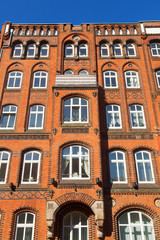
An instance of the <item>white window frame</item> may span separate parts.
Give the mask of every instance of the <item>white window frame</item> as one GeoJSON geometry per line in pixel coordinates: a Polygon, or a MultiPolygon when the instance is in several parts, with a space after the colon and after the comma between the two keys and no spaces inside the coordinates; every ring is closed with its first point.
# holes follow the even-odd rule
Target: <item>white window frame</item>
{"type": "Polygon", "coordinates": [[[140,88],[139,80],[138,73],[138,72],[130,70],[129,70],[125,72],[125,76],[126,86],[128,88],[140,88]],[[130,86],[128,85],[127,78],[130,78],[130,84],[131,82],[130,86]],[[135,80],[136,78],[137,84],[138,85],[134,85],[135,80]]]}
{"type": "Polygon", "coordinates": [[[33,80],[33,89],[37,89],[37,88],[41,89],[45,89],[47,87],[48,73],[44,71],[37,71],[34,73],[33,80]],[[45,78],[45,86],[43,87],[41,87],[41,84],[42,78],[45,78]],[[39,86],[35,86],[35,79],[38,78],[39,78],[39,86]],[[43,76],[41,75],[45,73],[45,74],[47,75],[43,76]],[[36,76],[36,74],[39,74],[39,76],[36,76]]]}
{"type": "Polygon", "coordinates": [[[78,229],[78,239],[82,239],[81,234],[81,232],[82,228],[86,228],[87,231],[87,235],[85,239],[89,240],[88,239],[88,220],[86,216],[86,215],[83,214],[79,212],[72,212],[68,214],[63,218],[63,235],[62,239],[65,240],[64,231],[65,228],[70,228],[70,235],[69,240],[74,240],[73,235],[73,231],[74,229],[78,229]],[[73,214],[78,214],[79,216],[79,221],[76,225],[74,224],[73,223],[73,214]],[[87,225],[82,225],[81,222],[81,216],[84,216],[87,220],[87,225]],[[70,224],[68,225],[64,225],[65,221],[65,217],[66,219],[70,214],[70,224]]]}
{"type": "Polygon", "coordinates": [[[41,44],[40,51],[40,57],[48,57],[49,53],[49,45],[47,44],[43,44],[42,46],[41,44]],[[42,50],[44,50],[42,49],[47,50],[47,54],[45,55],[42,54],[42,50]]]}
{"type": "Polygon", "coordinates": [[[144,113],[143,106],[138,104],[133,104],[129,106],[130,113],[131,127],[133,129],[145,129],[146,127],[145,117],[144,113]],[[142,115],[144,126],[140,126],[139,122],[140,118],[139,120],[139,114],[143,114],[142,115]],[[135,126],[133,125],[132,114],[135,114],[136,118],[136,124],[139,126],[135,126]],[[133,106],[135,107],[135,110],[131,110],[132,105],[133,106]],[[141,107],[141,110],[137,110],[137,107],[141,107]]]}
{"type": "Polygon", "coordinates": [[[127,44],[127,55],[130,57],[134,56],[132,57],[136,56],[136,52],[135,45],[131,43],[129,44],[127,44]],[[130,52],[130,49],[133,49],[134,53],[135,54],[130,54],[129,50],[130,52]]]}
{"type": "Polygon", "coordinates": [[[34,238],[34,234],[35,222],[35,214],[34,214],[30,212],[22,212],[23,213],[19,213],[17,216],[16,227],[15,234],[15,238],[13,239],[17,240],[17,230],[18,228],[22,228],[24,229],[23,232],[22,240],[25,240],[25,236],[26,230],[28,227],[31,228],[32,228],[32,235],[31,240],[35,239],[34,238]],[[25,223],[18,223],[19,216],[22,214],[23,214],[25,213],[25,223]],[[27,223],[27,216],[28,214],[32,214],[33,216],[33,223],[27,223]]]}
{"type": "Polygon", "coordinates": [[[8,173],[9,164],[10,160],[10,153],[6,151],[0,151],[0,170],[1,168],[1,164],[4,164],[2,163],[6,164],[6,166],[5,177],[3,181],[0,180],[0,184],[5,184],[7,179],[8,173]],[[8,159],[7,160],[5,159],[4,161],[3,156],[3,154],[7,154],[8,155],[8,159]]]}
{"type": "Polygon", "coordinates": [[[7,85],[7,89],[20,89],[21,87],[21,85],[23,73],[19,71],[11,71],[10,73],[9,71],[7,85]],[[16,80],[18,78],[20,78],[20,83],[18,87],[15,86],[16,80]],[[14,79],[13,83],[13,87],[9,86],[10,80],[12,77],[14,79]],[[18,76],[18,74],[21,74],[21,76],[18,76]],[[10,76],[13,74],[14,74],[14,76],[10,76]]]}
{"type": "Polygon", "coordinates": [[[74,45],[70,43],[71,44],[67,44],[65,47],[65,57],[74,57],[74,45]],[[67,53],[67,49],[71,49],[72,50],[72,54],[68,55],[67,53]]]}
{"type": "Polygon", "coordinates": [[[69,172],[69,177],[63,177],[64,173],[62,172],[62,180],[69,180],[82,179],[80,180],[90,179],[90,164],[89,149],[83,146],[79,145],[71,145],[71,146],[64,148],[63,147],[62,154],[62,170],[63,172],[63,165],[66,158],[68,162],[69,172]],[[82,163],[84,156],[88,164],[88,177],[82,177],[82,163]],[[73,163],[74,159],[74,158],[79,159],[79,173],[74,176],[71,175],[73,175],[72,168],[73,163]],[[73,148],[78,146],[79,150],[78,154],[72,154],[72,148],[73,148]],[[65,154],[64,155],[63,150],[67,148],[69,148],[69,154],[65,154]],[[84,155],[82,153],[82,148],[84,148],[88,153],[84,155]]]}
{"type": "Polygon", "coordinates": [[[119,235],[119,239],[122,240],[123,240],[125,236],[124,234],[122,239],[121,236],[121,232],[120,227],[125,227],[127,228],[128,226],[129,232],[129,238],[130,240],[134,240],[136,236],[132,237],[133,228],[135,227],[139,227],[141,232],[141,240],[145,240],[146,239],[144,233],[144,227],[147,226],[152,227],[152,238],[150,239],[155,240],[154,231],[153,222],[151,218],[147,215],[141,212],[135,211],[130,211],[132,212],[127,212],[122,215],[121,216],[118,220],[119,235]],[[140,219],[139,223],[133,223],[131,219],[131,214],[133,213],[137,213],[139,216],[139,221],[140,219]],[[120,218],[124,215],[126,214],[127,216],[128,223],[123,223],[125,224],[120,223],[120,218]],[[149,219],[150,221],[151,219],[151,223],[143,223],[142,219],[142,215],[143,215],[149,219]]]}
{"type": "Polygon", "coordinates": [[[160,70],[159,70],[155,72],[156,76],[156,77],[158,88],[160,88],[160,70]]]}
{"type": "Polygon", "coordinates": [[[23,47],[22,44],[17,44],[14,46],[13,57],[17,57],[18,58],[22,56],[22,51],[23,47]],[[18,56],[16,53],[17,50],[20,50],[20,54],[18,56]]]}
{"type": "Polygon", "coordinates": [[[37,184],[39,181],[39,175],[40,167],[41,153],[37,151],[30,151],[28,153],[27,151],[24,155],[23,164],[22,174],[21,181],[22,184],[37,184]],[[29,178],[28,181],[24,181],[24,176],[25,166],[26,164],[30,164],[29,178]],[[33,177],[31,176],[32,174],[33,164],[36,163],[38,164],[37,171],[37,180],[35,181],[33,181],[33,177]],[[38,154],[39,155],[39,159],[38,160],[34,160],[33,157],[34,153],[38,154]],[[26,160],[26,156],[27,154],[31,154],[31,160],[26,160]]]}
{"type": "Polygon", "coordinates": [[[79,45],[79,57],[87,57],[88,55],[88,45],[83,43],[79,45]],[[86,50],[86,54],[81,54],[81,49],[85,49],[86,50]]]}
{"type": "Polygon", "coordinates": [[[28,125],[28,129],[43,129],[44,118],[44,114],[45,108],[43,105],[32,105],[30,108],[29,117],[28,125]],[[40,127],[36,127],[37,124],[38,114],[41,114],[42,116],[42,126],[40,127]],[[35,116],[35,120],[34,127],[32,127],[30,126],[31,116],[33,113],[35,116]],[[39,106],[43,108],[43,111],[39,111],[37,110],[39,106]],[[35,106],[36,106],[36,110],[32,110],[32,107],[35,106]]]}
{"type": "MultiPolygon", "coordinates": [[[[68,121],[64,121],[64,110],[63,113],[63,122],[66,123],[87,123],[89,122],[88,109],[88,101],[86,99],[77,97],[73,97],[73,98],[69,98],[70,100],[70,104],[66,104],[65,106],[65,99],[63,105],[63,110],[65,107],[69,107],[70,109],[70,116],[68,121]],[[78,121],[74,121],[72,117],[72,113],[74,108],[77,108],[79,111],[79,119],[78,121]],[[87,111],[87,115],[86,117],[87,121],[83,121],[83,119],[81,119],[82,111],[82,107],[86,107],[87,111]],[[77,104],[73,104],[73,100],[76,98],[77,99],[79,99],[79,103],[77,104]],[[85,100],[86,101],[86,105],[82,105],[82,100],[85,100]]],[[[66,100],[68,100],[67,98],[66,100]]]]}
{"type": "Polygon", "coordinates": [[[108,57],[109,55],[109,49],[108,44],[102,44],[100,48],[101,52],[101,57],[108,57]],[[107,49],[108,54],[103,54],[103,49],[107,49]]]}
{"type": "Polygon", "coordinates": [[[119,106],[115,104],[110,104],[106,106],[106,115],[107,125],[107,129],[121,129],[122,127],[121,115],[120,106],[119,106]],[[115,126],[116,122],[115,119],[116,115],[118,115],[120,123],[118,124],[121,126],[115,126]],[[109,126],[109,113],[112,117],[113,122],[112,125],[114,126],[109,126]],[[118,110],[117,111],[113,109],[115,108],[113,107],[118,107],[118,110]],[[113,110],[108,110],[109,107],[113,108],[111,109],[113,110]]]}
{"type": "Polygon", "coordinates": [[[16,120],[17,108],[17,106],[13,105],[7,105],[3,106],[1,115],[0,128],[1,129],[7,130],[8,129],[14,129],[16,120]],[[4,115],[8,116],[7,121],[6,127],[2,127],[1,124],[2,118],[3,120],[4,115]],[[12,116],[14,116],[14,122],[12,127],[8,127],[11,117],[12,116]],[[9,107],[9,110],[7,111],[5,111],[5,107],[9,107]],[[12,109],[10,108],[15,107],[15,111],[10,110],[12,109]]]}
{"type": "Polygon", "coordinates": [[[110,178],[112,183],[117,183],[117,184],[121,183],[119,184],[123,183],[127,183],[127,178],[126,165],[125,156],[124,152],[120,151],[116,150],[118,151],[113,151],[109,152],[109,156],[110,172],[110,178]],[[124,170],[124,179],[126,180],[121,180],[120,177],[120,173],[119,164],[123,164],[124,170]],[[117,171],[117,180],[113,180],[111,177],[111,169],[112,167],[115,171],[117,171]],[[115,152],[116,158],[117,159],[111,159],[111,154],[114,154],[115,152]],[[123,158],[124,159],[118,159],[118,153],[122,154],[123,158]],[[111,164],[116,164],[116,169],[114,169],[115,168],[111,166],[113,165],[111,164]]]}
{"type": "Polygon", "coordinates": [[[152,56],[155,56],[160,57],[160,43],[152,43],[150,46],[152,56]],[[156,51],[155,55],[154,53],[153,50],[154,51],[156,51]]]}
{"type": "Polygon", "coordinates": [[[118,88],[117,73],[118,72],[112,71],[106,71],[103,73],[104,79],[104,87],[107,88],[118,88]],[[110,84],[110,86],[106,86],[106,83],[105,78],[109,78],[110,84]],[[112,78],[115,78],[116,86],[113,86],[112,83],[112,78]],[[115,75],[112,75],[113,74],[115,75]]]}
{"type": "Polygon", "coordinates": [[[139,151],[135,153],[135,157],[136,165],[137,172],[138,182],[141,183],[155,183],[153,169],[151,156],[150,152],[146,151],[139,151]],[[150,168],[152,177],[153,179],[152,181],[148,181],[147,179],[146,166],[147,163],[150,164],[150,168]],[[144,164],[143,165],[143,171],[145,180],[143,181],[144,180],[140,180],[139,171],[138,163],[144,164]],[[137,159],[137,154],[138,154],[141,153],[142,158],[141,160],[137,159]],[[144,153],[147,153],[149,157],[147,158],[149,159],[144,159],[144,153]]]}
{"type": "Polygon", "coordinates": [[[122,48],[121,44],[117,43],[118,44],[114,44],[113,49],[114,47],[114,56],[119,57],[123,56],[122,48]],[[116,52],[116,50],[120,50],[120,54],[117,55],[116,52]]]}
{"type": "Polygon", "coordinates": [[[27,56],[28,58],[33,57],[35,57],[36,47],[37,46],[33,43],[31,44],[29,44],[27,48],[27,56]],[[33,50],[34,50],[34,51],[33,55],[29,55],[29,51],[30,49],[33,50]]]}

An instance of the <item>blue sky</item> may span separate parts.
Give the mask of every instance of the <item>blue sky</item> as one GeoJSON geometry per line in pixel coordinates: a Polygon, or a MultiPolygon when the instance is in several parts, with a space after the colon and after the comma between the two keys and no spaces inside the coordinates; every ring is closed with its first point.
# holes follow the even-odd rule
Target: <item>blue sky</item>
{"type": "Polygon", "coordinates": [[[101,0],[97,1],[93,0],[77,0],[73,1],[69,0],[38,0],[14,0],[16,1],[10,0],[1,1],[1,7],[0,22],[1,26],[5,21],[10,21],[13,23],[72,23],[75,25],[79,25],[82,23],[106,23],[135,22],[151,20],[160,20],[160,0],[132,0],[101,0]]]}

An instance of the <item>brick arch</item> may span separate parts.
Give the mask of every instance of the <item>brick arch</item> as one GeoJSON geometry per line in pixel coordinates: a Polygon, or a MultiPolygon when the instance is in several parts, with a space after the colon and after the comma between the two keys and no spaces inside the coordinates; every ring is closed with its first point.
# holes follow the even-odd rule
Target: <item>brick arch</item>
{"type": "Polygon", "coordinates": [[[134,211],[132,210],[138,211],[144,213],[149,216],[152,220],[153,222],[153,226],[156,239],[160,239],[160,234],[158,230],[158,226],[160,226],[160,218],[159,216],[154,210],[147,206],[144,206],[144,204],[129,204],[131,205],[123,206],[123,207],[118,209],[118,210],[115,214],[113,218],[113,225],[114,239],[119,239],[118,234],[118,219],[120,216],[128,211],[134,211]]]}
{"type": "Polygon", "coordinates": [[[103,72],[107,70],[114,70],[112,69],[119,71],[120,69],[118,65],[118,64],[115,63],[111,61],[107,62],[106,62],[102,65],[101,70],[101,72],[103,72]],[[109,64],[113,65],[110,67],[108,67],[108,63],[109,64]]]}
{"type": "Polygon", "coordinates": [[[96,225],[94,213],[93,212],[89,206],[83,203],[78,200],[79,201],[74,200],[76,201],[71,200],[59,207],[55,213],[55,220],[54,231],[54,235],[55,239],[62,239],[63,227],[63,220],[66,215],[72,212],[78,212],[83,214],[87,216],[88,220],[89,238],[89,240],[95,239],[95,225],[96,225]],[[93,229],[94,227],[94,231],[93,229]]]}
{"type": "Polygon", "coordinates": [[[12,213],[11,214],[11,219],[12,219],[10,227],[9,240],[12,240],[14,235],[15,235],[16,221],[17,215],[24,212],[30,212],[34,214],[35,214],[35,219],[36,217],[35,221],[34,232],[34,238],[37,239],[38,237],[38,233],[39,217],[39,211],[34,208],[31,206],[26,206],[22,207],[14,209],[12,213]]]}
{"type": "Polygon", "coordinates": [[[127,61],[129,62],[124,63],[122,67],[122,70],[125,71],[130,70],[134,70],[139,72],[140,70],[140,66],[138,64],[131,61],[127,61]],[[130,64],[132,64],[132,66],[127,66],[130,64]]]}
{"type": "Polygon", "coordinates": [[[95,201],[95,199],[88,195],[83,193],[76,193],[72,192],[74,193],[68,193],[61,196],[54,201],[60,206],[73,202],[77,202],[87,205],[89,207],[93,206],[92,205],[95,201]]]}

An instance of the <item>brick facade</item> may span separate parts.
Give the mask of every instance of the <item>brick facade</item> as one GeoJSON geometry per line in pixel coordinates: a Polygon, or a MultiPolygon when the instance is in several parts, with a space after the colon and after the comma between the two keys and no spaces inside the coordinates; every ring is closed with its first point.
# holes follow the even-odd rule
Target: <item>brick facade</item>
{"type": "MultiPolygon", "coordinates": [[[[88,218],[86,239],[124,240],[129,238],[122,238],[119,222],[123,214],[139,213],[150,219],[153,227],[153,236],[149,232],[146,239],[153,239],[160,240],[160,155],[159,151],[160,147],[160,87],[158,83],[158,75],[160,80],[160,22],[143,22],[132,24],[83,24],[77,27],[70,24],[13,24],[7,21],[2,27],[0,38],[0,74],[1,78],[0,91],[1,100],[0,109],[1,116],[0,129],[0,194],[0,240],[18,239],[19,216],[31,213],[34,217],[32,237],[29,239],[64,239],[64,220],[67,215],[76,212],[88,218]],[[10,75],[18,72],[22,74],[21,83],[17,88],[10,75]],[[36,84],[36,73],[46,73],[46,85],[41,85],[41,80],[36,84]],[[33,164],[27,161],[28,153],[39,154],[39,160],[33,159],[33,164]],[[115,166],[110,158],[111,154],[121,154],[122,158],[118,160],[115,166]],[[38,114],[31,119],[31,110],[36,111],[43,111],[42,123],[38,114]],[[16,113],[5,112],[5,106],[16,106],[16,113]],[[4,166],[2,153],[9,154],[6,170],[4,166]],[[112,108],[112,118],[106,117],[106,109],[112,108]],[[138,75],[127,82],[127,73],[138,75]],[[74,113],[67,118],[67,114],[64,109],[70,109],[74,113]],[[73,147],[78,148],[77,153],[66,153],[66,158],[64,152],[73,151],[73,147]],[[28,45],[33,49],[35,54],[29,53],[28,45]],[[42,45],[48,51],[46,55],[42,52],[42,45]],[[70,119],[78,113],[78,120],[70,119]],[[35,106],[40,106],[41,110],[34,110],[35,106]],[[82,103],[77,106],[73,99],[82,103]],[[21,50],[15,54],[16,46],[21,50]],[[85,70],[89,74],[79,74],[85,70]],[[137,159],[140,154],[144,159],[137,159]],[[102,53],[102,45],[106,49],[102,53]],[[68,100],[70,105],[65,108],[68,100]],[[25,180],[25,174],[30,176],[25,180]],[[108,73],[113,77],[106,77],[108,73]],[[66,71],[73,73],[68,75],[66,71]],[[135,111],[134,107],[140,110],[135,111]],[[84,113],[86,108],[88,113],[84,113]],[[15,125],[13,120],[15,115],[15,125]]],[[[76,237],[70,236],[70,240],[76,240],[76,237]]],[[[143,231],[140,236],[145,239],[143,231]]]]}

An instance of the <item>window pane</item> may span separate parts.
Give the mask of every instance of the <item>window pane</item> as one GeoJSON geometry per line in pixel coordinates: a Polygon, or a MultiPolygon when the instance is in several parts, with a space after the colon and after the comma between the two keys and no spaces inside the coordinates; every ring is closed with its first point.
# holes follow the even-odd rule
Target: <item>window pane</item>
{"type": "Polygon", "coordinates": [[[2,115],[1,123],[1,127],[7,127],[7,124],[9,116],[5,115],[2,115]]]}
{"type": "Polygon", "coordinates": [[[123,240],[132,240],[130,238],[129,231],[129,227],[127,226],[120,226],[120,239],[123,240]]]}
{"type": "Polygon", "coordinates": [[[31,175],[33,183],[35,181],[37,181],[38,165],[38,163],[33,163],[32,166],[32,171],[31,175]]]}
{"type": "Polygon", "coordinates": [[[65,227],[64,230],[64,240],[70,240],[70,227],[65,227]]]}
{"type": "Polygon", "coordinates": [[[74,158],[73,156],[72,161],[72,176],[75,177],[79,177],[79,158],[74,158]]]}
{"type": "Polygon", "coordinates": [[[119,223],[122,224],[128,224],[128,218],[126,213],[124,214],[120,217],[119,223]]]}
{"type": "Polygon", "coordinates": [[[30,163],[25,163],[24,172],[23,180],[24,182],[28,182],[29,181],[30,167],[30,163]]]}
{"type": "Polygon", "coordinates": [[[33,214],[28,213],[27,216],[27,223],[33,223],[33,214]]]}
{"type": "Polygon", "coordinates": [[[118,181],[117,171],[117,167],[116,163],[111,163],[110,166],[110,176],[111,174],[110,178],[111,176],[112,181],[118,181]]]}
{"type": "Polygon", "coordinates": [[[153,240],[154,238],[153,234],[153,230],[152,226],[144,226],[143,228],[144,236],[144,240],[153,240]]]}
{"type": "Polygon", "coordinates": [[[23,214],[19,214],[18,217],[18,223],[25,223],[25,213],[21,213],[23,214]]]}
{"type": "Polygon", "coordinates": [[[87,122],[87,107],[81,107],[81,118],[82,122],[87,122]]]}
{"type": "Polygon", "coordinates": [[[25,236],[25,240],[32,240],[32,228],[31,227],[27,227],[26,229],[25,236]]]}
{"type": "Polygon", "coordinates": [[[65,217],[64,222],[65,227],[66,225],[70,225],[70,215],[71,217],[70,213],[69,215],[65,217]]]}
{"type": "Polygon", "coordinates": [[[83,225],[87,225],[87,217],[82,215],[81,216],[81,224],[83,225]]]}
{"type": "Polygon", "coordinates": [[[87,240],[87,228],[84,228],[84,226],[81,230],[81,240],[87,240]]]}
{"type": "Polygon", "coordinates": [[[68,158],[67,157],[63,157],[62,162],[62,176],[65,177],[69,177],[69,172],[70,162],[68,158]]]}
{"type": "Polygon", "coordinates": [[[36,127],[42,127],[42,119],[43,115],[41,114],[37,114],[37,122],[36,127]]]}
{"type": "Polygon", "coordinates": [[[17,229],[17,233],[16,240],[22,240],[23,239],[24,229],[25,228],[19,227],[17,229]]]}
{"type": "Polygon", "coordinates": [[[137,213],[131,213],[130,216],[131,219],[131,223],[140,223],[139,216],[139,214],[137,213]]]}
{"type": "Polygon", "coordinates": [[[73,229],[73,240],[79,240],[79,229],[73,229]]]}
{"type": "Polygon", "coordinates": [[[75,225],[79,224],[79,214],[77,213],[73,213],[72,216],[72,224],[75,225]]]}
{"type": "Polygon", "coordinates": [[[11,115],[9,119],[8,127],[10,128],[14,127],[15,115],[11,115]]]}
{"type": "Polygon", "coordinates": [[[143,164],[142,163],[138,163],[138,167],[139,179],[141,181],[145,181],[145,178],[143,164]]]}
{"type": "Polygon", "coordinates": [[[152,172],[151,168],[151,164],[149,163],[145,163],[146,177],[147,179],[145,180],[149,181],[153,181],[152,172]]]}
{"type": "Polygon", "coordinates": [[[0,172],[0,182],[1,182],[5,181],[6,173],[7,163],[1,163],[0,172]]]}
{"type": "Polygon", "coordinates": [[[77,154],[75,155],[79,154],[79,147],[78,146],[74,146],[73,148],[72,146],[72,154],[77,154]]]}
{"type": "Polygon", "coordinates": [[[125,174],[124,167],[124,163],[120,163],[118,164],[119,168],[119,180],[121,181],[125,181],[125,174]]]}
{"type": "Polygon", "coordinates": [[[31,114],[30,118],[30,122],[29,127],[35,127],[35,121],[36,115],[35,114],[31,114]]]}

